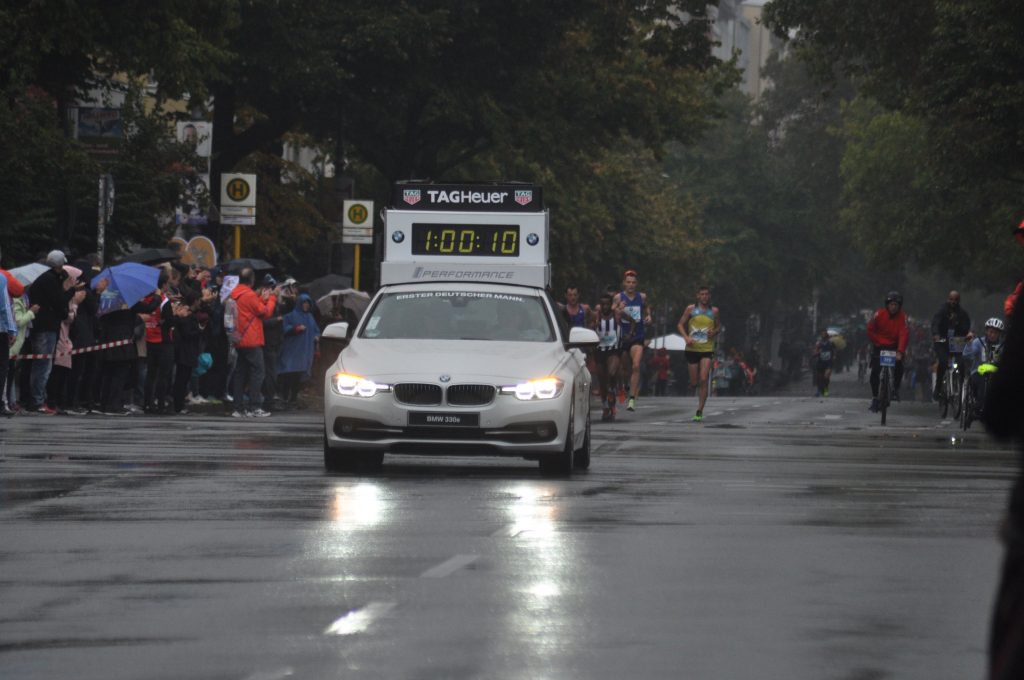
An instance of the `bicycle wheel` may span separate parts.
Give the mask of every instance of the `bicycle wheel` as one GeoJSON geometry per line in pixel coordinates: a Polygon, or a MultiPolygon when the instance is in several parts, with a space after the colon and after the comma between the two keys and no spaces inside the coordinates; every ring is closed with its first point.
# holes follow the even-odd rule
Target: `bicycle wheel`
{"type": "Polygon", "coordinates": [[[953,419],[960,419],[963,408],[962,396],[963,380],[959,370],[953,370],[951,380],[951,391],[950,395],[953,419]]]}
{"type": "Polygon", "coordinates": [[[947,370],[947,373],[944,377],[939,389],[938,400],[939,410],[941,419],[945,419],[947,417],[949,408],[949,397],[948,399],[950,379],[949,374],[947,370]]]}
{"type": "Polygon", "coordinates": [[[887,366],[882,368],[878,397],[879,399],[879,408],[881,419],[881,424],[886,425],[887,411],[890,401],[890,370],[887,366]]]}
{"type": "Polygon", "coordinates": [[[960,420],[961,426],[964,431],[968,430],[973,419],[975,399],[969,387],[969,383],[965,381],[963,386],[962,395],[962,410],[960,420]]]}

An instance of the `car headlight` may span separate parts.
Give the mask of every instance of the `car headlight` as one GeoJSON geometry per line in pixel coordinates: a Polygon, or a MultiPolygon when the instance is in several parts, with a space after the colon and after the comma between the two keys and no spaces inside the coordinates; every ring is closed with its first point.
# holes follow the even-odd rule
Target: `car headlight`
{"type": "Polygon", "coordinates": [[[345,396],[372,397],[381,392],[391,392],[391,386],[386,384],[378,384],[371,380],[355,375],[344,373],[337,373],[332,378],[332,387],[335,393],[345,396]]]}
{"type": "Polygon", "coordinates": [[[511,394],[520,400],[543,400],[556,398],[561,393],[563,386],[563,381],[552,376],[540,379],[532,380],[514,385],[504,386],[500,390],[502,394],[511,394]]]}

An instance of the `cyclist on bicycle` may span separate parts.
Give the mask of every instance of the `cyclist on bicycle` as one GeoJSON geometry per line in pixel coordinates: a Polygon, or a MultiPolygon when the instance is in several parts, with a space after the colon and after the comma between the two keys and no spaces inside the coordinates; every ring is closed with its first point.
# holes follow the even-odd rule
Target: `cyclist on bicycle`
{"type": "Polygon", "coordinates": [[[895,350],[898,355],[893,377],[893,395],[895,400],[899,402],[899,392],[903,371],[903,361],[909,339],[909,330],[906,315],[902,308],[903,298],[898,291],[890,291],[885,298],[885,306],[877,310],[867,325],[868,338],[872,345],[870,364],[870,383],[872,394],[871,411],[876,413],[879,409],[878,395],[881,369],[879,354],[881,350],[895,350]]]}
{"type": "Polygon", "coordinates": [[[964,349],[963,356],[966,365],[971,371],[968,380],[968,387],[974,396],[976,405],[974,416],[981,419],[984,411],[985,387],[985,376],[978,368],[985,364],[999,365],[1003,350],[1003,340],[1004,324],[1001,319],[993,317],[986,322],[984,336],[975,337],[964,349]]]}
{"type": "Polygon", "coordinates": [[[967,336],[970,330],[971,324],[969,315],[960,305],[960,295],[958,291],[952,289],[947,296],[947,300],[933,317],[931,327],[934,350],[937,360],[936,380],[933,392],[933,400],[939,399],[949,360],[949,352],[948,337],[956,337],[967,336]]]}

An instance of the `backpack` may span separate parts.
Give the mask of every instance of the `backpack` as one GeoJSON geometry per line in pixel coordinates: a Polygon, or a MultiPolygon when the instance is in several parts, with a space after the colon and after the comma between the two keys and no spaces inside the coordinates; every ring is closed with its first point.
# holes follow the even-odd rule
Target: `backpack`
{"type": "Polygon", "coordinates": [[[237,304],[234,299],[229,297],[225,302],[224,317],[224,326],[229,342],[230,346],[235,347],[241,339],[241,329],[238,328],[238,313],[237,304]]]}

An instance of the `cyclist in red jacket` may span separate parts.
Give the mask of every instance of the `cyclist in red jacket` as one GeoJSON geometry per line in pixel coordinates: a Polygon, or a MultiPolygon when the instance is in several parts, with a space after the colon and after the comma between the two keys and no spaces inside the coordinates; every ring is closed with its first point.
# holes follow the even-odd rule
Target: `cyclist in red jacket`
{"type": "Polygon", "coordinates": [[[884,350],[897,350],[897,361],[894,372],[894,399],[899,402],[899,392],[903,371],[903,362],[909,338],[909,332],[906,314],[902,309],[903,299],[899,292],[891,291],[886,295],[884,307],[877,310],[867,326],[867,334],[872,346],[870,365],[871,369],[870,380],[872,395],[871,412],[877,412],[879,408],[878,397],[880,374],[879,351],[884,350]]]}

